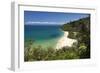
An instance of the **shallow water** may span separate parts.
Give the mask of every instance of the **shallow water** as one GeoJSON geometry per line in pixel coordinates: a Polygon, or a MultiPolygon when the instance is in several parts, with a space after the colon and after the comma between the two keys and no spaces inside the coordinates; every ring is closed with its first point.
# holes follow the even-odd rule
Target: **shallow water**
{"type": "Polygon", "coordinates": [[[57,43],[57,42],[61,36],[63,36],[64,33],[61,31],[60,26],[54,25],[24,25],[24,40],[34,40],[34,44],[32,45],[36,47],[37,46],[42,46],[44,48],[51,47],[55,47],[57,43]]]}

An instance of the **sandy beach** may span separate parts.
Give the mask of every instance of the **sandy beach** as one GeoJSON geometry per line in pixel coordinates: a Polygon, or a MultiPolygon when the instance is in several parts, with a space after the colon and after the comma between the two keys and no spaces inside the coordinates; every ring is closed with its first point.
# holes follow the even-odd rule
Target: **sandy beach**
{"type": "Polygon", "coordinates": [[[77,40],[68,38],[68,32],[67,31],[65,32],[64,30],[64,35],[59,39],[57,45],[56,44],[56,49],[60,49],[66,46],[71,47],[74,42],[77,42],[77,40]]]}

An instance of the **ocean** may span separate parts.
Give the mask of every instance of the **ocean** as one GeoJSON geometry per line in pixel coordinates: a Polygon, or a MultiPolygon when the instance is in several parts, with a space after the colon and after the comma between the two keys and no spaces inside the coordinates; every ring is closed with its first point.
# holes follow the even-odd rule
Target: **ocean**
{"type": "Polygon", "coordinates": [[[27,43],[28,40],[34,40],[34,42],[33,46],[35,47],[40,46],[44,48],[53,47],[55,47],[57,43],[60,38],[61,37],[62,37],[64,33],[63,32],[60,28],[62,26],[58,25],[24,25],[24,39],[27,43]]]}

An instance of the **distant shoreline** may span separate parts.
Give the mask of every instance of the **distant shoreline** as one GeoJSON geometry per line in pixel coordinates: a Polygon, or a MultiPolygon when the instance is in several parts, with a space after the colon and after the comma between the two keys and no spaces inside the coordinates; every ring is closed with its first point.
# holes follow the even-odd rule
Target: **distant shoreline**
{"type": "Polygon", "coordinates": [[[77,42],[77,40],[69,38],[68,37],[69,32],[68,31],[64,31],[63,30],[64,34],[58,41],[56,47],[56,49],[60,49],[67,46],[70,47],[71,47],[74,42],[77,42]]]}

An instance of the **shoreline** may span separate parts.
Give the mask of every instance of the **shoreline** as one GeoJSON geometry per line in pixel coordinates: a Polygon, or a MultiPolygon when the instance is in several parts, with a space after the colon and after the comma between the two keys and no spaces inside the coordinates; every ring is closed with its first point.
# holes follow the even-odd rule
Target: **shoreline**
{"type": "Polygon", "coordinates": [[[69,38],[68,37],[69,32],[68,31],[64,31],[63,30],[64,34],[58,41],[56,45],[56,49],[60,49],[67,46],[70,47],[72,46],[74,42],[77,42],[77,40],[69,38]]]}

